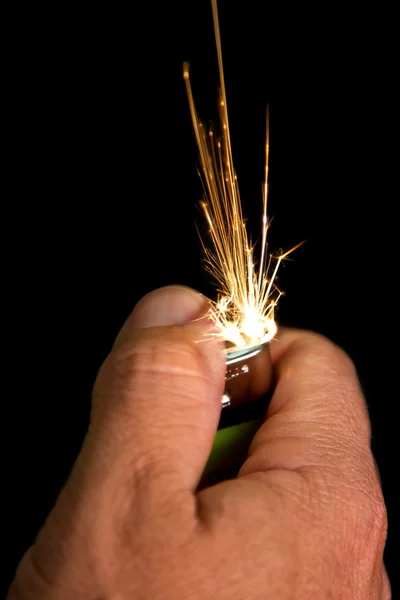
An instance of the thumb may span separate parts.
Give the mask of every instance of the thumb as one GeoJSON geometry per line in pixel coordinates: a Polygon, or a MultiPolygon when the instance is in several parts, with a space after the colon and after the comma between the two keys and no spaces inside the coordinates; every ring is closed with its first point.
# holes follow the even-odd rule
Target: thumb
{"type": "Polygon", "coordinates": [[[210,306],[203,296],[188,288],[177,286],[170,286],[151,293],[140,301],[118,335],[114,348],[101,369],[94,389],[91,435],[101,438],[107,447],[110,465],[128,465],[135,470],[171,479],[187,489],[194,490],[200,478],[212,446],[219,419],[224,383],[225,361],[221,342],[210,335],[213,325],[207,316],[210,306]]]}
{"type": "Polygon", "coordinates": [[[210,335],[212,324],[207,317],[209,303],[198,293],[179,285],[158,289],[140,301],[122,329],[111,352],[101,368],[95,384],[89,430],[70,476],[34,545],[25,555],[18,569],[16,581],[18,589],[30,591],[29,597],[53,598],[60,583],[71,592],[67,598],[78,597],[77,589],[86,591],[85,598],[94,594],[91,584],[96,565],[101,564],[107,574],[114,560],[115,530],[125,541],[126,529],[136,517],[136,533],[140,529],[145,509],[151,510],[158,502],[164,507],[178,496],[186,498],[196,488],[209,455],[219,419],[224,382],[225,360],[220,342],[210,335]],[[136,503],[132,511],[132,498],[136,503]]]}

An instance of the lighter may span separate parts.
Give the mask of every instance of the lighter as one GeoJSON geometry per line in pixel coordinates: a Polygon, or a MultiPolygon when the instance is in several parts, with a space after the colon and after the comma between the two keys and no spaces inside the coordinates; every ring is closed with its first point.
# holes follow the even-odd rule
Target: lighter
{"type": "Polygon", "coordinates": [[[265,417],[269,402],[273,376],[273,372],[268,343],[244,349],[228,351],[226,364],[225,389],[222,399],[221,417],[211,453],[199,485],[200,489],[236,476],[246,458],[251,441],[265,417]]]}

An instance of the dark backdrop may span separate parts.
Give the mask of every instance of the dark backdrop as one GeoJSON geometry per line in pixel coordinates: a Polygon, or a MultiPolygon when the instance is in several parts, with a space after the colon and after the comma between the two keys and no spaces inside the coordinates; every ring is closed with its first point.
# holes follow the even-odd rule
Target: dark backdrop
{"type": "MultiPolygon", "coordinates": [[[[12,140],[9,151],[12,169],[11,216],[4,221],[4,235],[12,234],[4,262],[12,265],[7,292],[18,312],[12,323],[16,344],[10,360],[11,408],[6,464],[12,466],[7,495],[13,533],[7,542],[10,565],[8,582],[23,551],[29,546],[69,473],[87,427],[91,388],[97,371],[123,321],[141,296],[160,285],[184,283],[212,296],[215,291],[203,271],[195,221],[202,227],[202,217],[197,208],[202,193],[196,170],[197,155],[182,77],[182,61],[190,61],[195,98],[203,120],[215,119],[217,102],[217,68],[210,6],[207,0],[137,4],[126,10],[114,5],[91,9],[66,5],[40,13],[36,7],[16,15],[10,22],[13,40],[9,49],[17,64],[10,87],[12,140]]],[[[387,184],[393,170],[391,93],[392,65],[390,15],[350,12],[336,4],[316,9],[291,9],[253,0],[223,0],[220,13],[233,149],[245,213],[257,238],[260,219],[266,104],[270,106],[271,135],[270,176],[270,248],[277,250],[307,240],[281,271],[280,283],[286,294],[279,305],[278,322],[324,333],[347,350],[355,362],[364,387],[372,419],[373,443],[382,477],[391,526],[395,519],[395,453],[393,441],[397,399],[395,345],[396,312],[389,305],[395,295],[397,269],[394,263],[397,189],[387,184]]],[[[393,585],[394,572],[390,570],[396,544],[393,524],[389,531],[386,559],[393,585]]]]}

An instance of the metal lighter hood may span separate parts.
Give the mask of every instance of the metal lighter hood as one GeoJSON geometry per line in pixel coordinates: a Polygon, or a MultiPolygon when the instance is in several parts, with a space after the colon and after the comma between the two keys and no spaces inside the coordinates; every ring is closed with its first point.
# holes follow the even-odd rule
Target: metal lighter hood
{"type": "Polygon", "coordinates": [[[267,343],[240,350],[228,351],[226,364],[225,389],[222,401],[223,409],[230,407],[234,408],[242,404],[261,398],[269,391],[272,381],[272,366],[269,348],[269,344],[267,343]]]}

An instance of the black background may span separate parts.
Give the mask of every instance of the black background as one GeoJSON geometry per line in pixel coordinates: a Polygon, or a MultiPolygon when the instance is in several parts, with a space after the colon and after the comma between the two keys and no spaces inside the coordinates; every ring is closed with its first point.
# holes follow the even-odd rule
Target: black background
{"type": "MultiPolygon", "coordinates": [[[[10,214],[3,222],[4,236],[9,240],[4,262],[14,344],[6,380],[12,383],[7,405],[12,407],[5,464],[11,466],[7,496],[12,534],[7,543],[10,566],[8,579],[53,504],[79,450],[88,421],[91,388],[98,369],[122,323],[140,297],[158,286],[183,283],[212,296],[215,291],[203,271],[195,221],[203,227],[198,205],[202,192],[196,170],[197,154],[182,76],[182,62],[189,60],[197,109],[205,121],[216,118],[218,77],[210,4],[207,0],[185,2],[136,4],[127,10],[115,5],[90,9],[65,5],[39,13],[36,7],[10,18],[11,39],[8,56],[16,60],[7,94],[12,102],[7,120],[13,130],[8,153],[12,186],[9,196],[10,214]]],[[[224,0],[219,4],[233,152],[244,208],[254,239],[259,235],[266,104],[270,106],[270,216],[275,216],[270,235],[270,249],[287,249],[303,239],[307,240],[280,272],[280,283],[285,292],[278,311],[279,323],[322,332],[347,350],[357,366],[371,414],[373,441],[389,513],[389,535],[385,559],[394,587],[395,513],[394,482],[396,476],[394,427],[398,395],[395,358],[396,298],[395,231],[398,190],[389,183],[394,169],[392,92],[393,70],[390,25],[394,15],[353,12],[337,5],[296,9],[250,0],[224,0]]]]}

